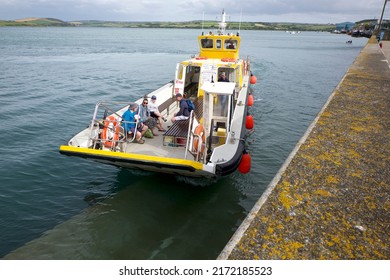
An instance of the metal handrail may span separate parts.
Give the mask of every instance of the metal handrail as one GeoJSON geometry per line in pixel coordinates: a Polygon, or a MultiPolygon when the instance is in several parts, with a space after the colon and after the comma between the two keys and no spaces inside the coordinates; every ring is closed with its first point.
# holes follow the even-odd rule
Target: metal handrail
{"type": "MultiPolygon", "coordinates": [[[[130,142],[134,142],[136,135],[137,130],[139,122],[139,120],[138,120],[135,122],[123,121],[122,119],[122,124],[130,123],[134,123],[135,125],[135,133],[133,133],[132,132],[133,136],[130,142]]],[[[126,138],[125,142],[127,142],[127,135],[130,133],[124,133],[125,135],[125,140],[126,138]]]]}
{"type": "Polygon", "coordinates": [[[190,142],[190,137],[192,133],[193,120],[194,116],[194,111],[192,111],[190,112],[189,123],[187,135],[187,140],[186,145],[184,158],[187,159],[187,155],[189,150],[190,142]]]}
{"type": "MultiPolygon", "coordinates": [[[[121,120],[116,120],[121,124],[116,124],[120,126],[119,138],[116,140],[113,139],[108,141],[116,143],[113,148],[119,146],[117,145],[121,143],[125,143],[129,142],[128,135],[123,129],[122,125],[128,123],[134,123],[137,129],[139,122],[138,120],[134,122],[124,121],[120,115],[109,107],[110,104],[115,105],[128,104],[128,102],[113,102],[101,101],[96,104],[92,120],[90,126],[90,137],[89,137],[92,142],[93,147],[95,150],[97,142],[104,144],[108,139],[102,139],[98,136],[96,139],[93,134],[96,134],[96,126],[100,131],[100,128],[105,127],[108,129],[113,129],[105,125],[104,122],[108,116],[116,115],[116,119],[120,118],[121,120]],[[97,118],[99,108],[105,108],[104,116],[103,120],[97,118]],[[108,111],[112,114],[107,115],[108,111]]],[[[134,141],[137,133],[133,133],[130,143],[134,141]]]]}

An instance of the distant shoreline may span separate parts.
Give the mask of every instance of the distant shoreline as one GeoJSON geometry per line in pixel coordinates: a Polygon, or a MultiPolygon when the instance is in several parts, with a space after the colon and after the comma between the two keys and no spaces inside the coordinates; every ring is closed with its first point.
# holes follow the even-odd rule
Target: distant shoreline
{"type": "MultiPolygon", "coordinates": [[[[68,22],[53,18],[35,18],[31,17],[27,18],[14,20],[0,20],[0,27],[10,26],[35,27],[91,27],[124,28],[156,28],[179,29],[200,29],[211,30],[216,29],[218,25],[218,21],[203,21],[199,20],[182,22],[133,22],[111,21],[90,20],[70,21],[68,22]]],[[[229,22],[227,28],[231,30],[258,30],[281,31],[304,31],[327,32],[331,32],[335,30],[337,24],[294,23],[284,22],[229,22]]],[[[366,19],[355,23],[360,28],[364,28],[364,30],[373,30],[377,21],[374,19],[366,19]]]]}
{"type": "MultiPolygon", "coordinates": [[[[58,27],[105,27],[128,28],[169,28],[192,29],[214,29],[218,26],[216,21],[205,21],[171,22],[127,22],[105,21],[92,20],[74,21],[66,22],[58,19],[50,18],[25,18],[27,19],[9,20],[0,20],[0,27],[8,26],[41,27],[47,27],[51,26],[58,27]]],[[[255,30],[294,31],[322,31],[326,32],[333,31],[337,25],[334,24],[320,24],[298,23],[276,23],[254,22],[244,22],[240,23],[236,22],[228,22],[228,29],[255,30]]]]}

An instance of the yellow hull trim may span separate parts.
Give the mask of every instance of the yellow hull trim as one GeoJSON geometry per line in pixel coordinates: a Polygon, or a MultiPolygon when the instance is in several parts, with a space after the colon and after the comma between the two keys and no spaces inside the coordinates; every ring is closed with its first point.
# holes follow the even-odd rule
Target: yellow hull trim
{"type": "Polygon", "coordinates": [[[110,151],[98,150],[86,148],[75,147],[64,145],[60,145],[60,151],[65,152],[75,153],[82,154],[86,154],[105,157],[103,156],[114,158],[127,159],[143,161],[150,162],[162,163],[175,165],[190,166],[197,170],[203,170],[203,164],[201,163],[183,159],[171,158],[162,157],[130,153],[114,152],[110,151]]]}

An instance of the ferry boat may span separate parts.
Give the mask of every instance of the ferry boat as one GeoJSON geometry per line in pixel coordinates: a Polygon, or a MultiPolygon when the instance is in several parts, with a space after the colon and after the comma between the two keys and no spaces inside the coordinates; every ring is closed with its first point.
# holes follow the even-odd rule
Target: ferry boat
{"type": "MultiPolygon", "coordinates": [[[[253,119],[248,112],[248,108],[253,102],[250,85],[256,83],[256,77],[251,74],[249,57],[243,59],[239,57],[241,38],[239,33],[226,33],[226,15],[223,10],[219,28],[212,32],[203,33],[197,37],[200,49],[199,54],[177,64],[175,77],[173,81],[129,104],[129,100],[125,103],[101,101],[97,103],[89,126],[70,139],[66,145],[62,145],[59,150],[61,154],[91,159],[102,163],[114,165],[118,167],[181,175],[191,177],[214,178],[230,174],[238,169],[244,173],[250,172],[250,157],[245,148],[245,140],[253,126],[253,119]],[[136,142],[136,134],[130,135],[123,128],[128,122],[121,116],[134,105],[140,106],[145,98],[151,101],[152,96],[156,100],[159,110],[166,121],[161,123],[165,132],[153,138],[146,138],[142,146],[136,142]],[[195,108],[190,114],[188,119],[172,122],[172,118],[179,109],[178,94],[191,101],[195,108]],[[229,81],[218,81],[222,72],[229,81]]],[[[139,126],[139,120],[133,120],[133,126],[139,126]]]]}

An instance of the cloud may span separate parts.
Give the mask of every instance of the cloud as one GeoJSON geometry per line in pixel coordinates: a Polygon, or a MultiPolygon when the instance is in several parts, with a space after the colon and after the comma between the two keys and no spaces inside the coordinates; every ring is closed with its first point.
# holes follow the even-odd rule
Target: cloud
{"type": "Polygon", "coordinates": [[[242,21],[284,21],[307,22],[335,22],[346,19],[355,21],[367,18],[379,18],[383,5],[383,0],[329,0],[325,1],[319,0],[248,0],[244,1],[230,0],[221,1],[201,0],[168,0],[162,1],[152,0],[27,0],[0,0],[0,19],[12,19],[35,16],[40,17],[54,17],[65,20],[90,19],[128,21],[177,21],[201,19],[204,12],[206,19],[215,19],[224,8],[232,21],[238,21],[242,13],[242,21]]]}
{"type": "MultiPolygon", "coordinates": [[[[264,21],[268,18],[277,18],[281,21],[292,18],[304,20],[307,18],[315,19],[319,16],[324,17],[324,21],[328,16],[329,20],[333,18],[349,17],[354,18],[366,17],[371,18],[378,17],[383,5],[383,0],[329,0],[325,1],[305,0],[252,0],[240,1],[226,0],[224,5],[229,14],[237,18],[242,9],[243,17],[258,21],[264,21]]],[[[214,12],[214,13],[221,10],[219,3],[205,0],[190,1],[197,4],[192,7],[214,12]]]]}
{"type": "MultiPolygon", "coordinates": [[[[329,0],[325,1],[315,0],[253,0],[240,1],[228,0],[224,2],[224,7],[231,16],[237,19],[242,9],[243,18],[247,18],[256,21],[266,21],[270,18],[278,19],[278,21],[290,20],[303,21],[306,19],[320,20],[320,17],[325,21],[328,17],[328,22],[333,18],[342,18],[349,17],[357,20],[367,18],[377,18],[382,10],[383,0],[329,0]]],[[[201,10],[215,13],[220,12],[221,8],[220,3],[216,1],[212,2],[208,0],[192,0],[186,5],[188,9],[193,8],[199,13],[201,10]]],[[[182,1],[186,3],[187,1],[182,1]]]]}

